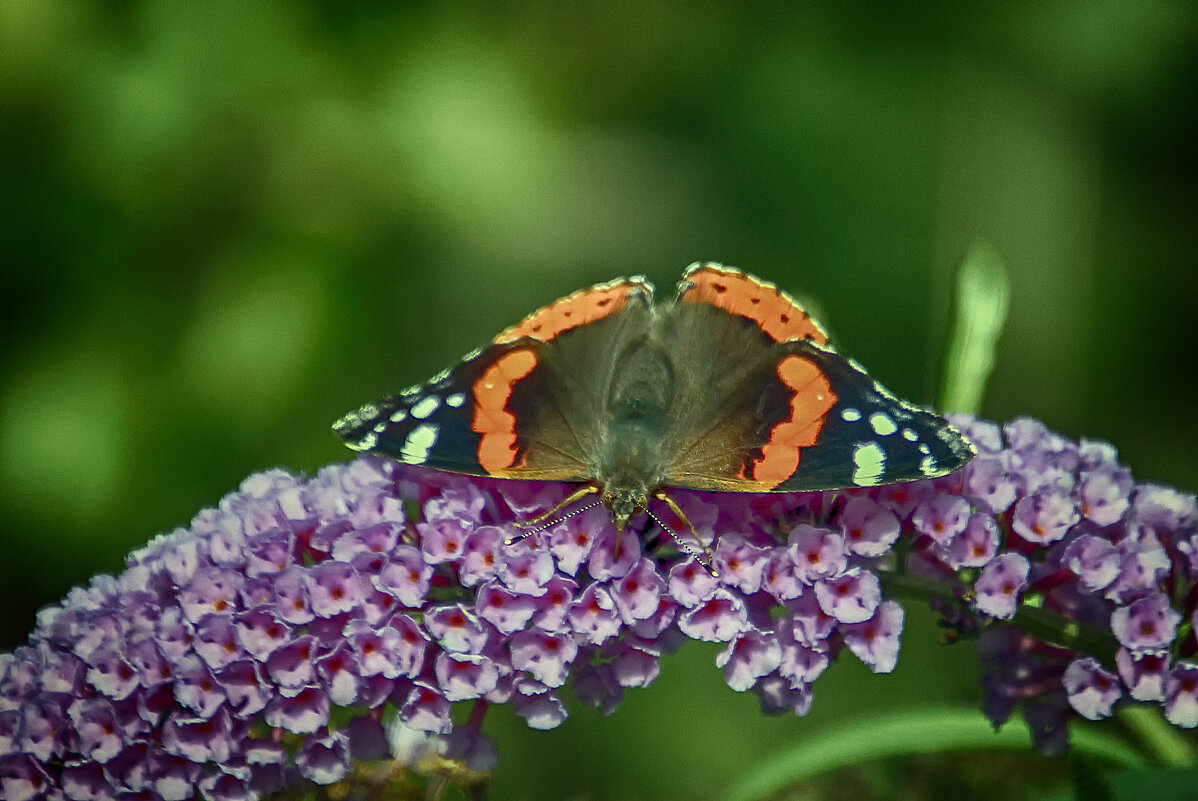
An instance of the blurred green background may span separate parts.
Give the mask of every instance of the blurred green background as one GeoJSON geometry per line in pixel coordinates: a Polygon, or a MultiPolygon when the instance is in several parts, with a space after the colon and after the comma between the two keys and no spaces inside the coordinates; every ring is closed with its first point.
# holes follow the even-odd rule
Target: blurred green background
{"type": "MultiPolygon", "coordinates": [[[[668,298],[684,265],[701,258],[740,265],[810,300],[840,345],[900,395],[931,403],[947,328],[952,272],[973,241],[988,240],[1011,269],[1011,315],[983,412],[996,420],[1033,414],[1065,434],[1112,440],[1139,477],[1195,489],[1198,212],[1198,15],[1192,2],[638,4],[71,3],[0,0],[0,360],[0,649],[15,646],[32,627],[35,612],[96,572],[119,571],[126,551],[187,521],[253,471],[275,465],[306,472],[348,457],[327,426],[345,410],[429,376],[537,306],[595,281],[644,272],[668,298]]],[[[701,647],[666,662],[659,688],[633,693],[618,715],[601,723],[587,709],[551,735],[503,724],[498,796],[565,797],[588,790],[607,798],[708,797],[768,742],[786,743],[881,704],[975,703],[972,649],[942,649],[916,609],[914,631],[895,676],[871,678],[850,658],[819,683],[811,719],[761,720],[753,698],[728,691],[701,647]]]]}

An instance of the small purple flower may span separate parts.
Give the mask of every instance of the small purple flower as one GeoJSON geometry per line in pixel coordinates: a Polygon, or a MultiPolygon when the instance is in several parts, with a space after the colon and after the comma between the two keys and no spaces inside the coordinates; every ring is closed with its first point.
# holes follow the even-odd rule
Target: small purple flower
{"type": "Polygon", "coordinates": [[[311,604],[304,568],[293,566],[273,578],[273,588],[277,597],[275,611],[279,618],[288,623],[299,625],[311,622],[315,617],[311,604]]]}
{"type": "Polygon", "coordinates": [[[299,734],[306,734],[315,732],[328,724],[331,706],[329,697],[325,692],[312,688],[307,688],[292,697],[281,694],[268,703],[264,711],[264,718],[269,725],[299,734]]]}
{"type": "Polygon", "coordinates": [[[1166,719],[1175,725],[1185,728],[1198,728],[1198,664],[1180,663],[1173,667],[1165,686],[1165,702],[1164,706],[1166,719]]]}
{"type": "MultiPolygon", "coordinates": [[[[762,588],[781,604],[798,597],[803,593],[804,583],[799,574],[799,570],[788,548],[774,548],[771,553],[763,573],[762,588]]],[[[671,590],[677,598],[678,594],[671,584],[671,590]]]]}
{"type": "Polygon", "coordinates": [[[349,773],[351,764],[348,738],[342,733],[327,733],[322,737],[310,737],[305,740],[304,745],[296,757],[297,766],[304,777],[319,785],[328,785],[341,780],[349,773]]]}
{"type": "Polygon", "coordinates": [[[420,551],[409,545],[398,545],[392,550],[386,563],[373,579],[373,586],[379,591],[390,594],[406,607],[415,608],[422,606],[428,591],[433,570],[433,566],[424,562],[420,551]]]}
{"type": "Polygon", "coordinates": [[[400,709],[400,719],[409,727],[416,730],[439,734],[447,734],[453,726],[450,716],[450,701],[435,689],[418,681],[409,692],[407,699],[400,709]]]}
{"type": "Polygon", "coordinates": [[[1117,608],[1112,615],[1110,623],[1112,631],[1122,646],[1133,650],[1166,648],[1171,645],[1176,636],[1177,626],[1182,616],[1172,608],[1167,597],[1160,592],[1141,599],[1129,605],[1117,608]]]}
{"type": "Polygon", "coordinates": [[[1192,529],[1198,521],[1198,499],[1192,494],[1183,494],[1172,488],[1150,484],[1142,484],[1133,493],[1133,509],[1136,518],[1143,524],[1162,531],[1182,529],[1192,529]]]}
{"type": "Polygon", "coordinates": [[[1130,493],[1133,483],[1130,473],[1113,467],[1107,467],[1083,474],[1078,490],[1081,515],[1099,526],[1109,526],[1119,521],[1130,507],[1130,493]]]}
{"type": "Polygon", "coordinates": [[[1120,556],[1120,575],[1105,590],[1106,597],[1118,603],[1126,603],[1156,590],[1172,566],[1172,562],[1155,533],[1150,529],[1134,526],[1117,544],[1120,556]]]}
{"type": "MultiPolygon", "coordinates": [[[[210,761],[223,762],[228,760],[233,748],[230,723],[226,712],[222,708],[210,717],[192,717],[180,712],[170,715],[162,727],[162,746],[167,753],[180,756],[192,762],[201,763],[210,761]]],[[[266,717],[270,723],[269,710],[266,717]]],[[[298,733],[303,733],[298,729],[292,729],[298,733]]]]}
{"type": "Polygon", "coordinates": [[[610,516],[606,510],[600,507],[575,516],[554,527],[550,534],[550,550],[560,571],[569,576],[576,576],[582,565],[588,561],[596,541],[596,533],[606,530],[610,523],[610,516]]]}
{"type": "Polygon", "coordinates": [[[725,537],[720,540],[715,551],[715,564],[719,572],[721,584],[734,588],[747,595],[755,594],[761,587],[762,576],[770,555],[770,549],[757,546],[736,537],[725,537]]]}
{"type": "Polygon", "coordinates": [[[844,530],[845,541],[851,553],[865,557],[879,557],[888,552],[901,534],[901,525],[897,517],[889,510],[866,496],[852,496],[847,501],[839,519],[840,524],[844,530]]]}
{"type": "Polygon", "coordinates": [[[198,657],[190,655],[177,661],[173,666],[174,686],[174,696],[179,703],[201,718],[207,718],[214,714],[226,700],[226,696],[210,671],[198,657]]]}
{"type": "Polygon", "coordinates": [[[549,687],[553,688],[561,686],[569,675],[569,670],[578,652],[578,647],[574,640],[563,635],[531,630],[516,633],[511,639],[511,651],[512,667],[518,670],[525,670],[536,680],[549,687]]]}
{"type": "Polygon", "coordinates": [[[843,536],[833,531],[802,524],[795,527],[789,535],[789,554],[796,567],[796,572],[804,582],[812,583],[822,578],[837,576],[844,572],[847,562],[843,536]]]}
{"type": "Polygon", "coordinates": [[[1016,503],[1013,518],[1012,527],[1017,534],[1028,542],[1043,545],[1060,540],[1065,534],[1079,519],[1074,500],[1066,494],[1056,491],[1043,491],[1034,495],[1022,498],[1016,503]]]}
{"type": "MultiPolygon", "coordinates": [[[[471,587],[496,576],[506,536],[499,527],[490,525],[476,527],[467,537],[463,549],[462,558],[458,571],[459,579],[464,587],[471,587]]],[[[419,566],[428,570],[431,576],[432,566],[425,566],[418,553],[412,566],[419,566]]],[[[412,607],[418,604],[407,604],[412,607]]]]}
{"type": "Polygon", "coordinates": [[[238,595],[243,579],[239,574],[215,566],[199,570],[193,580],[180,591],[180,607],[190,622],[195,623],[208,614],[230,614],[238,609],[238,595]]]}
{"type": "Polygon", "coordinates": [[[69,715],[79,739],[78,747],[82,753],[92,760],[102,763],[109,761],[126,746],[115,711],[108,700],[97,698],[74,701],[69,708],[69,715]]]}
{"type": "Polygon", "coordinates": [[[502,559],[498,569],[498,577],[507,587],[516,592],[531,596],[541,594],[545,583],[554,576],[555,566],[552,556],[544,550],[518,550],[518,546],[511,546],[502,559]]]}
{"type": "Polygon", "coordinates": [[[363,600],[363,592],[362,583],[355,569],[349,564],[328,561],[313,567],[308,573],[307,585],[313,611],[317,616],[328,618],[358,609],[363,600]]]}
{"type": "Polygon", "coordinates": [[[615,636],[619,631],[621,623],[615,609],[615,605],[609,592],[596,584],[590,584],[571,606],[567,615],[570,622],[576,632],[592,644],[598,645],[615,636]]]}
{"type": "Polygon", "coordinates": [[[881,600],[881,588],[877,576],[871,572],[856,569],[839,577],[815,583],[815,594],[821,608],[826,614],[842,623],[860,623],[872,617],[881,600]]]}
{"type": "Polygon", "coordinates": [[[1084,717],[1091,720],[1097,720],[1111,716],[1114,704],[1122,694],[1117,677],[1102,668],[1096,659],[1088,658],[1074,660],[1064,672],[1063,683],[1071,706],[1084,717]]]}
{"type": "Polygon", "coordinates": [[[1027,559],[1020,554],[1008,553],[997,556],[986,565],[976,583],[974,589],[976,595],[975,606],[980,612],[998,619],[1006,619],[1014,616],[1017,611],[1020,593],[1027,587],[1030,565],[1027,559]]]}
{"type": "Polygon", "coordinates": [[[996,453],[992,455],[982,453],[969,463],[964,470],[965,481],[964,486],[965,494],[984,504],[989,512],[994,515],[1002,514],[1014,503],[1021,491],[1021,481],[1017,473],[1011,466],[1011,453],[1007,452],[996,453]]]}
{"type": "Polygon", "coordinates": [[[217,680],[228,701],[229,706],[234,715],[241,719],[261,712],[270,700],[274,688],[264,680],[259,663],[247,660],[230,664],[217,676],[217,680]]]}
{"type": "Polygon", "coordinates": [[[252,540],[245,549],[246,565],[246,575],[251,577],[261,575],[278,574],[294,563],[294,538],[290,531],[279,528],[260,535],[252,540]]]}
{"type": "Polygon", "coordinates": [[[434,565],[458,560],[462,557],[469,528],[460,521],[448,516],[434,523],[419,523],[415,526],[419,532],[423,556],[429,564],[434,565]]]}
{"type": "Polygon", "coordinates": [[[718,580],[691,558],[670,568],[668,589],[673,598],[685,607],[694,607],[711,598],[719,584],[718,580]]]}
{"type": "Polygon", "coordinates": [[[605,716],[613,713],[624,696],[624,689],[616,677],[613,665],[606,663],[591,663],[583,666],[576,675],[572,683],[575,695],[582,702],[595,707],[605,716]]]}
{"type": "Polygon", "coordinates": [[[510,634],[526,627],[538,608],[537,599],[511,591],[494,582],[488,582],[480,586],[475,609],[479,617],[494,626],[501,634],[510,634]]]}
{"type": "Polygon", "coordinates": [[[734,690],[741,692],[752,688],[758,679],[771,673],[779,667],[782,657],[781,646],[771,632],[763,632],[751,629],[744,632],[727,646],[717,657],[716,662],[717,666],[724,669],[726,683],[734,690]]]}
{"type": "Polygon", "coordinates": [[[1133,651],[1121,647],[1116,654],[1116,663],[1120,678],[1127,687],[1132,698],[1138,701],[1151,701],[1160,702],[1165,700],[1165,688],[1170,672],[1170,660],[1168,651],[1133,651]]]}
{"type": "Polygon", "coordinates": [[[547,730],[555,728],[563,723],[567,717],[567,712],[561,701],[553,691],[538,682],[526,678],[516,682],[516,691],[513,697],[513,708],[516,713],[525,719],[530,728],[541,730],[547,730]]]}
{"type": "Polygon", "coordinates": [[[498,683],[500,673],[499,668],[493,660],[484,656],[443,652],[436,658],[435,671],[439,686],[447,699],[452,702],[483,697],[495,689],[498,683]]]}
{"type": "Polygon", "coordinates": [[[286,646],[275,651],[266,662],[266,672],[270,679],[281,688],[297,690],[310,686],[315,674],[314,654],[316,647],[316,640],[310,635],[304,635],[294,640],[286,646]]]}
{"type": "Polygon", "coordinates": [[[139,675],[124,657],[120,650],[111,645],[101,647],[91,654],[89,659],[90,667],[86,673],[87,680],[102,694],[114,700],[122,700],[130,696],[139,686],[139,675]]]}
{"type": "Polygon", "coordinates": [[[449,651],[469,653],[480,653],[487,640],[488,632],[484,625],[478,621],[474,614],[460,604],[435,607],[427,611],[425,617],[425,626],[442,647],[449,651]]]}
{"type": "Polygon", "coordinates": [[[653,562],[643,557],[636,566],[611,585],[611,596],[620,615],[624,622],[629,624],[649,617],[657,611],[660,598],[665,589],[665,582],[656,570],[653,562]]]}
{"type": "Polygon", "coordinates": [[[954,569],[983,567],[997,554],[1000,544],[1000,533],[998,524],[992,516],[981,513],[971,515],[963,530],[955,537],[947,547],[937,547],[936,552],[945,563],[954,569]]]}
{"type": "Polygon", "coordinates": [[[716,590],[712,597],[697,607],[682,614],[678,622],[683,633],[694,639],[717,642],[729,642],[747,626],[747,612],[743,600],[729,591],[721,588],[716,590]]]}
{"type": "Polygon", "coordinates": [[[650,686],[660,672],[660,662],[658,656],[627,644],[620,644],[615,647],[615,654],[610,664],[616,681],[624,688],[638,687],[642,688],[650,686]]]}
{"type": "Polygon", "coordinates": [[[1117,548],[1108,540],[1093,535],[1085,534],[1070,542],[1066,548],[1063,560],[1070,570],[1078,576],[1087,590],[1093,592],[1101,590],[1110,585],[1121,573],[1121,559],[1117,548]]]}
{"type": "Polygon", "coordinates": [[[912,516],[912,523],[918,531],[929,537],[938,545],[942,547],[948,546],[956,536],[964,530],[971,516],[970,503],[961,497],[937,494],[924,498],[917,506],[912,516]]]}
{"type": "Polygon", "coordinates": [[[846,644],[852,652],[875,673],[889,673],[896,667],[901,646],[900,639],[904,624],[905,613],[901,605],[893,601],[885,601],[880,604],[872,618],[866,621],[841,627],[844,634],[846,644]]]}
{"type": "Polygon", "coordinates": [[[609,524],[595,542],[588,561],[588,571],[593,578],[599,581],[608,581],[625,575],[641,560],[641,544],[639,538],[630,532],[619,532],[609,524]]]}
{"type": "Polygon", "coordinates": [[[826,613],[813,593],[809,593],[789,602],[787,606],[791,613],[790,620],[792,633],[796,641],[817,650],[826,650],[828,640],[837,627],[837,620],[826,613]]]}
{"type": "Polygon", "coordinates": [[[563,631],[568,625],[568,614],[578,588],[577,583],[563,576],[556,576],[545,583],[545,592],[534,600],[536,609],[534,613],[533,622],[536,627],[548,631],[563,631]]]}

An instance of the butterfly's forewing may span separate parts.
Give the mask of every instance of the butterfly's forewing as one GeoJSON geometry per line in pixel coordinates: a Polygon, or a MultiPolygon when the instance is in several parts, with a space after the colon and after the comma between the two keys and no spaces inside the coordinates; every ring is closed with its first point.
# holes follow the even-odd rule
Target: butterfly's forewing
{"type": "Polygon", "coordinates": [[[602,372],[615,349],[612,341],[646,327],[651,313],[652,287],[639,278],[617,280],[577,292],[543,308],[501,333],[489,347],[468,356],[453,368],[423,384],[344,416],[333,428],[353,449],[380,453],[411,464],[471,475],[581,482],[592,478],[588,457],[597,438],[603,385],[587,378],[602,372]]]}
{"type": "Polygon", "coordinates": [[[678,385],[674,416],[664,444],[670,466],[664,480],[669,486],[726,491],[794,491],[869,486],[943,475],[963,465],[973,455],[972,446],[943,419],[897,399],[855,365],[827,346],[824,331],[796,302],[770,284],[728,268],[704,264],[688,271],[677,301],[664,320],[668,336],[679,343],[677,354],[687,363],[687,381],[678,385]]]}

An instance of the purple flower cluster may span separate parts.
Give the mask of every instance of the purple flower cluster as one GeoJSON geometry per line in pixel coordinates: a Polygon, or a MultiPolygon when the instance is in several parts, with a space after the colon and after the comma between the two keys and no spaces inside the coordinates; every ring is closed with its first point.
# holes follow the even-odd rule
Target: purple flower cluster
{"type": "Polygon", "coordinates": [[[444,755],[487,770],[495,753],[480,731],[488,704],[508,704],[535,729],[554,728],[567,718],[561,688],[606,712],[614,711],[628,688],[649,686],[659,673],[659,657],[688,639],[723,643],[716,661],[732,689],[756,691],[766,711],[805,714],[812,701],[812,683],[845,647],[877,673],[893,670],[898,658],[904,608],[882,596],[883,583],[899,574],[943,588],[950,617],[964,631],[982,630],[990,715],[1001,722],[1019,705],[1048,732],[1072,713],[1101,718],[1123,691],[1136,700],[1162,702],[1171,722],[1198,725],[1198,668],[1177,659],[1193,651],[1193,634],[1178,642],[1179,623],[1193,621],[1193,608],[1176,611],[1169,599],[1185,596],[1198,572],[1198,519],[1193,498],[1157,487],[1134,485],[1107,445],[1065,442],[1030,420],[1000,428],[968,417],[959,420],[981,453],[964,471],[944,479],[864,490],[774,495],[671,493],[714,552],[718,578],[650,531],[619,536],[603,508],[580,513],[510,547],[515,523],[554,507],[569,490],[558,484],[476,479],[408,468],[370,455],[325,469],[309,481],[276,470],[252,476],[215,508],[130,556],[126,572],[72,592],[62,606],[43,611],[28,645],[0,657],[0,795],[7,799],[106,798],[127,794],[178,801],[201,793],[211,799],[247,799],[305,780],[325,785],[346,777],[353,759],[373,759],[405,747],[386,738],[386,725],[441,738],[444,755]],[[1113,660],[991,621],[1022,617],[1030,607],[1114,636],[1113,660]],[[450,716],[456,702],[472,702],[468,721],[450,716]]]}
{"type": "MultiPolygon", "coordinates": [[[[952,420],[976,445],[980,454],[954,477],[959,513],[914,513],[916,536],[907,568],[942,577],[980,616],[971,620],[958,614],[949,615],[962,630],[984,625],[979,644],[985,666],[986,712],[998,726],[1020,706],[1042,752],[1059,754],[1068,747],[1068,721],[1075,713],[1093,721],[1109,716],[1119,698],[1162,705],[1165,718],[1179,727],[1198,727],[1198,663],[1194,662],[1198,565],[1198,506],[1194,497],[1154,484],[1135,484],[1109,444],[1093,441],[1072,442],[1050,432],[1041,422],[1024,418],[1003,427],[960,415],[952,420]],[[1015,617],[1016,626],[986,625],[1015,617]]],[[[924,507],[948,505],[943,496],[929,495],[917,503],[924,507]]],[[[915,484],[916,495],[928,491],[915,484]]]]}

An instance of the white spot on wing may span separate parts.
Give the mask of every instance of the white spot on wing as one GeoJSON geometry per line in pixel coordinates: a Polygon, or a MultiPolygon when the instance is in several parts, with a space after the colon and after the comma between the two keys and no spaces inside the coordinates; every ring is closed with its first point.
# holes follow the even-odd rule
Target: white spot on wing
{"type": "Polygon", "coordinates": [[[854,408],[846,408],[842,410],[841,415],[842,419],[847,422],[854,422],[861,419],[861,415],[860,411],[854,408]]]}
{"type": "Polygon", "coordinates": [[[924,457],[921,461],[920,467],[921,471],[925,476],[929,476],[939,472],[939,466],[935,457],[929,454],[924,457]]]}
{"type": "Polygon", "coordinates": [[[902,436],[909,441],[914,442],[918,439],[918,435],[913,429],[909,428],[904,428],[902,432],[902,436]]]}
{"type": "Polygon", "coordinates": [[[424,419],[428,417],[440,406],[440,400],[435,396],[430,395],[424,398],[410,408],[410,412],[413,417],[420,419],[424,419]]]}
{"type": "Polygon", "coordinates": [[[401,458],[405,463],[417,465],[422,464],[427,460],[429,451],[436,441],[438,433],[438,427],[430,424],[421,424],[413,429],[408,435],[401,452],[401,458]]]}
{"type": "Polygon", "coordinates": [[[873,486],[879,483],[885,471],[886,454],[880,445],[876,442],[858,443],[853,452],[854,470],[852,480],[857,486],[873,486]]]}
{"type": "Polygon", "coordinates": [[[359,451],[369,451],[377,444],[378,438],[374,432],[368,433],[355,443],[347,443],[351,449],[359,451]]]}
{"type": "Polygon", "coordinates": [[[888,436],[894,433],[898,428],[892,420],[885,412],[875,412],[870,415],[869,422],[875,433],[879,436],[888,436]]]}
{"type": "Polygon", "coordinates": [[[389,419],[393,422],[396,423],[403,421],[407,416],[407,410],[401,409],[391,414],[389,419]]]}
{"type": "Polygon", "coordinates": [[[459,407],[465,402],[465,395],[462,393],[455,393],[446,397],[446,404],[451,407],[459,407]]]}
{"type": "Polygon", "coordinates": [[[373,431],[380,434],[384,432],[388,426],[388,423],[384,421],[377,424],[373,427],[373,431]]]}

